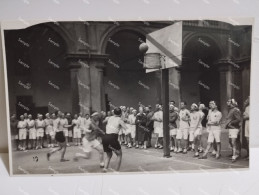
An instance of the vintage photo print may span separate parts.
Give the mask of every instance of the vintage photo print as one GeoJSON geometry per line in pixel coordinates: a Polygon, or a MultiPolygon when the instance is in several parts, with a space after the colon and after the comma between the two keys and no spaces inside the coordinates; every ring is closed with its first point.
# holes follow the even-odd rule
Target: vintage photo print
{"type": "Polygon", "coordinates": [[[10,168],[10,175],[46,175],[99,173],[100,174],[161,172],[166,173],[202,171],[207,170],[214,171],[241,170],[249,168],[249,110],[251,59],[251,47],[253,18],[224,18],[206,19],[196,18],[188,20],[127,21],[108,20],[104,21],[46,21],[42,22],[16,21],[20,25],[2,26],[2,38],[4,55],[8,125],[10,168]]]}

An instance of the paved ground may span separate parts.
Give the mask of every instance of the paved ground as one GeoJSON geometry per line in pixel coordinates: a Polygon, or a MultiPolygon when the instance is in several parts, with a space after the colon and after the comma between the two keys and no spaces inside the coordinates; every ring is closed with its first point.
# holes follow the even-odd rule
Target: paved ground
{"type": "MultiPolygon", "coordinates": [[[[227,134],[223,134],[222,158],[218,160],[215,159],[209,155],[207,160],[200,160],[193,157],[193,152],[188,152],[188,154],[178,154],[172,153],[172,158],[163,158],[163,150],[151,148],[147,150],[141,149],[128,149],[123,146],[122,148],[123,152],[123,159],[120,172],[139,172],[148,173],[152,171],[168,171],[172,172],[185,171],[201,171],[221,169],[231,169],[229,170],[244,168],[249,168],[249,162],[241,159],[235,163],[232,163],[227,156],[231,153],[227,143],[227,134]]],[[[39,150],[30,150],[26,152],[22,151],[13,151],[13,170],[14,174],[27,174],[25,173],[36,174],[81,173],[99,173],[102,171],[99,167],[99,156],[97,152],[93,151],[91,159],[86,160],[81,158],[78,162],[73,162],[73,155],[77,152],[81,152],[80,148],[73,146],[67,148],[66,158],[71,160],[67,162],[59,162],[60,157],[60,153],[54,154],[48,162],[46,158],[47,148],[39,150]]],[[[111,167],[113,168],[116,157],[115,154],[111,162],[111,167]]],[[[243,155],[245,155],[245,151],[242,151],[243,155]]],[[[113,172],[111,169],[109,172],[113,172]]]]}

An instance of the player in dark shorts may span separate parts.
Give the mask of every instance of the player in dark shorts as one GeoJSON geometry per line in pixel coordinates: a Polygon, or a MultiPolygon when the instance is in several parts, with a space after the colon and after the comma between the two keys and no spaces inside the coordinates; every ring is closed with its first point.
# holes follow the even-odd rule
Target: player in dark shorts
{"type": "MultiPolygon", "coordinates": [[[[63,127],[62,127],[60,122],[60,118],[58,118],[57,124],[57,128],[55,136],[55,140],[56,140],[59,146],[58,148],[54,149],[50,152],[47,153],[47,158],[49,161],[50,156],[56,152],[61,150],[63,149],[61,156],[60,162],[65,162],[70,160],[64,158],[66,150],[67,144],[65,136],[63,131],[63,127]]],[[[70,126],[68,125],[65,127],[67,128],[70,126]]],[[[61,115],[60,113],[59,116],[61,115]]]]}
{"type": "Polygon", "coordinates": [[[115,171],[119,171],[121,163],[122,157],[122,152],[120,144],[118,140],[118,135],[121,128],[125,129],[126,130],[127,128],[124,122],[121,118],[121,116],[122,112],[120,108],[115,108],[114,111],[114,116],[111,116],[108,120],[106,128],[106,133],[104,136],[102,141],[103,145],[104,151],[107,155],[107,157],[105,160],[105,165],[103,171],[106,172],[109,166],[110,161],[112,157],[112,152],[113,152],[117,155],[116,166],[115,171]]]}

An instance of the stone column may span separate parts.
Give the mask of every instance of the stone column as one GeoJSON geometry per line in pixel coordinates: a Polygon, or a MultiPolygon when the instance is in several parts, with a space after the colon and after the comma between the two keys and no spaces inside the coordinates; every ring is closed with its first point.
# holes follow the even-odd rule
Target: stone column
{"type": "Polygon", "coordinates": [[[220,78],[220,92],[219,90],[220,96],[220,104],[219,102],[221,112],[222,112],[223,117],[224,119],[227,115],[228,109],[226,104],[228,99],[232,97],[233,93],[232,80],[232,73],[230,65],[227,63],[222,63],[217,66],[219,66],[220,78]]]}
{"type": "Polygon", "coordinates": [[[78,68],[76,67],[70,67],[71,75],[71,97],[70,95],[72,104],[72,111],[71,109],[72,114],[79,113],[80,110],[79,105],[79,99],[78,82],[78,68]]]}
{"type": "Polygon", "coordinates": [[[90,81],[91,87],[91,100],[92,110],[94,111],[98,111],[98,112],[103,110],[104,111],[106,110],[105,103],[104,88],[103,77],[103,73],[105,66],[106,60],[108,59],[108,55],[95,54],[90,57],[90,71],[91,77],[90,81]]]}

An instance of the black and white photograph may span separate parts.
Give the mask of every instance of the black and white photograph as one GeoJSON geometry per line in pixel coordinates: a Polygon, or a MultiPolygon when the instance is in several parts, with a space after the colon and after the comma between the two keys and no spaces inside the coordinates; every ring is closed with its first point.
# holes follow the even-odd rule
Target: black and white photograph
{"type": "Polygon", "coordinates": [[[188,20],[146,20],[118,21],[111,18],[105,21],[58,21],[50,20],[36,23],[25,28],[3,29],[4,56],[8,126],[9,162],[10,174],[15,176],[89,174],[168,173],[249,170],[249,141],[251,50],[253,25],[250,18],[196,18],[188,20]]]}

